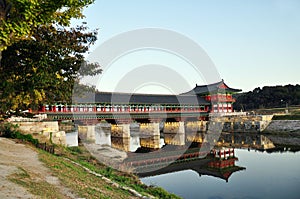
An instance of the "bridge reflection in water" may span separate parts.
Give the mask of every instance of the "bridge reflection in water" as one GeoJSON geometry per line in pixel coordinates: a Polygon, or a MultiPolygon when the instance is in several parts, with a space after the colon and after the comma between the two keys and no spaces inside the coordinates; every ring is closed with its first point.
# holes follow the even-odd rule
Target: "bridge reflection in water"
{"type": "MultiPolygon", "coordinates": [[[[187,125],[183,126],[178,123],[170,128],[166,125],[159,125],[159,134],[153,134],[150,127],[146,130],[139,125],[129,126],[129,136],[122,136],[112,132],[112,127],[109,125],[96,125],[94,129],[94,136],[89,136],[85,135],[87,140],[93,138],[95,143],[89,141],[84,144],[98,160],[117,169],[136,173],[139,177],[144,177],[185,170],[194,170],[200,175],[208,175],[218,177],[227,181],[234,172],[246,169],[234,164],[238,159],[235,155],[234,148],[246,148],[265,149],[274,147],[273,143],[263,135],[253,134],[229,133],[223,133],[219,136],[211,143],[207,142],[208,138],[212,132],[202,131],[191,131],[191,128],[187,128],[187,125]]],[[[92,129],[86,129],[86,135],[92,129]]],[[[80,134],[82,134],[82,128],[80,134]]]]}

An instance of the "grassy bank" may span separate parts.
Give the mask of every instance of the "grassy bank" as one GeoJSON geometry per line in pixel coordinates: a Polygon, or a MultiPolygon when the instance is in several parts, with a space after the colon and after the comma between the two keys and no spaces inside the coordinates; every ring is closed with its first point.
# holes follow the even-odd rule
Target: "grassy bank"
{"type": "MultiPolygon", "coordinates": [[[[34,148],[39,144],[37,140],[33,139],[31,135],[24,135],[19,132],[16,127],[11,125],[8,123],[2,123],[0,126],[0,134],[4,137],[15,139],[19,144],[21,142],[31,146],[38,154],[40,160],[50,169],[52,174],[68,189],[67,192],[80,198],[165,198],[179,198],[179,197],[166,191],[159,187],[149,187],[141,183],[138,177],[134,175],[118,171],[100,163],[94,158],[84,146],[74,147],[69,148],[60,146],[55,146],[55,155],[40,149],[34,148]]],[[[24,187],[32,194],[44,198],[66,198],[64,194],[60,194],[57,187],[46,181],[36,181],[34,176],[21,166],[17,172],[9,176],[9,180],[24,187]]]]}
{"type": "Polygon", "coordinates": [[[273,113],[273,120],[300,120],[300,106],[289,106],[291,107],[276,108],[260,109],[254,110],[255,113],[260,114],[268,114],[272,115],[273,113]],[[288,111],[288,112],[285,111],[289,110],[288,111]]]}
{"type": "Polygon", "coordinates": [[[290,106],[287,108],[288,107],[272,108],[268,108],[264,109],[264,108],[254,110],[255,113],[260,114],[273,114],[286,115],[286,110],[288,110],[288,113],[291,115],[300,115],[300,106],[290,106]]]}
{"type": "Polygon", "coordinates": [[[34,180],[32,176],[24,169],[22,167],[18,167],[18,172],[11,175],[10,175],[8,179],[13,182],[25,188],[31,193],[36,196],[38,196],[42,198],[64,198],[64,195],[61,194],[57,187],[45,181],[38,181],[34,180]]]}
{"type": "Polygon", "coordinates": [[[46,164],[60,180],[65,185],[76,193],[79,197],[90,198],[137,198],[139,197],[131,192],[128,188],[132,189],[144,196],[150,198],[153,196],[156,198],[180,198],[175,195],[167,192],[161,188],[157,187],[149,187],[141,183],[137,176],[120,172],[99,163],[95,160],[83,146],[79,147],[65,148],[60,148],[60,156],[52,155],[39,149],[39,154],[40,160],[46,164]],[[86,168],[111,180],[111,183],[104,180],[88,172],[83,168],[86,168]],[[75,164],[70,161],[73,161],[79,164],[75,164]]]}
{"type": "Polygon", "coordinates": [[[300,120],[300,114],[292,114],[288,115],[274,115],[272,119],[273,120],[300,120]]]}

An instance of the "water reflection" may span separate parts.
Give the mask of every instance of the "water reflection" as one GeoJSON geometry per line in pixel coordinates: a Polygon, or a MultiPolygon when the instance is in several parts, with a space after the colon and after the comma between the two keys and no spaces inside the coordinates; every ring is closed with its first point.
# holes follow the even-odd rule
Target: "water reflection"
{"type": "MultiPolygon", "coordinates": [[[[236,167],[235,162],[238,158],[230,155],[230,159],[217,157],[218,153],[212,154],[211,148],[220,141],[216,140],[212,143],[208,142],[217,136],[212,133],[192,131],[186,132],[183,123],[173,123],[166,125],[162,129],[159,124],[152,126],[148,124],[139,129],[135,126],[131,129],[129,125],[121,126],[113,126],[113,128],[107,124],[103,125],[99,124],[94,127],[90,126],[86,127],[82,126],[78,128],[80,137],[88,139],[85,145],[101,161],[116,168],[136,173],[140,176],[146,176],[189,169],[196,171],[201,175],[210,175],[222,178],[227,181],[232,172],[237,171],[242,169],[242,167],[236,167]],[[223,175],[222,171],[226,167],[227,173],[223,175]],[[124,129],[130,132],[123,133],[124,129]],[[125,135],[130,135],[130,137],[124,136],[125,135]],[[94,138],[94,144],[92,141],[94,138]],[[124,151],[126,155],[124,157],[124,151]],[[120,153],[115,150],[117,149],[120,153]]],[[[231,150],[232,147],[228,146],[228,149],[219,146],[214,150],[231,150]]],[[[76,142],[71,144],[71,139],[69,139],[69,145],[72,146],[76,145],[76,142]]]]}
{"type": "MultiPolygon", "coordinates": [[[[244,167],[236,167],[235,163],[238,157],[232,156],[229,162],[226,157],[221,162],[213,163],[217,155],[212,156],[211,153],[216,150],[230,150],[236,148],[241,148],[267,150],[273,149],[275,146],[266,136],[257,134],[235,133],[222,133],[219,137],[212,132],[196,131],[189,126],[183,126],[182,123],[168,123],[163,128],[157,124],[152,126],[148,124],[141,125],[140,129],[136,123],[133,127],[129,125],[125,126],[116,126],[112,129],[111,125],[107,124],[99,124],[92,128],[81,127],[84,131],[78,134],[84,133],[83,137],[88,137],[94,139],[94,144],[92,147],[90,140],[88,143],[90,148],[97,152],[96,156],[110,157],[105,159],[110,159],[109,165],[114,166],[114,164],[118,170],[121,166],[123,170],[137,173],[138,175],[143,176],[162,174],[164,172],[172,172],[189,169],[195,171],[201,175],[209,174],[213,176],[219,176],[227,181],[232,172],[240,170],[244,167]],[[212,165],[228,165],[227,173],[222,176],[222,168],[213,167],[212,165]],[[118,159],[116,164],[113,163],[112,157],[123,157],[122,159],[118,159]],[[219,175],[211,169],[218,169],[219,175]],[[121,132],[125,129],[128,136],[121,132]],[[119,154],[116,150],[123,151],[119,154]],[[115,150],[108,150],[110,148],[115,150]]],[[[75,146],[79,143],[76,138],[77,133],[67,133],[67,144],[70,146],[75,146]]]]}
{"type": "Polygon", "coordinates": [[[70,147],[77,146],[78,146],[78,132],[76,131],[74,132],[67,132],[66,135],[66,145],[70,147]]]}
{"type": "Polygon", "coordinates": [[[270,149],[275,148],[275,146],[273,142],[268,138],[266,136],[257,134],[237,133],[222,133],[217,144],[220,145],[225,146],[229,147],[227,146],[238,148],[260,149],[270,149]]]}
{"type": "Polygon", "coordinates": [[[176,172],[141,178],[142,182],[148,185],[153,185],[160,186],[184,198],[192,199],[203,198],[280,198],[299,198],[300,168],[299,169],[300,159],[300,153],[294,153],[290,152],[284,153],[263,153],[255,151],[255,150],[235,149],[235,155],[239,157],[239,161],[235,165],[246,167],[247,169],[240,172],[236,172],[230,176],[230,181],[219,180],[211,175],[202,175],[200,178],[198,172],[190,169],[176,172]]]}
{"type": "Polygon", "coordinates": [[[103,145],[112,146],[112,140],[111,135],[110,128],[106,128],[102,127],[102,128],[99,126],[98,125],[95,129],[95,143],[99,145],[103,145]]]}
{"type": "MultiPolygon", "coordinates": [[[[246,197],[263,198],[267,197],[278,198],[284,195],[278,191],[282,187],[291,192],[286,192],[286,196],[290,196],[295,199],[298,196],[296,187],[300,182],[299,174],[300,172],[298,165],[300,164],[299,153],[292,155],[287,151],[292,151],[294,148],[284,147],[278,148],[268,137],[260,134],[234,133],[222,133],[217,140],[213,132],[196,131],[190,127],[183,132],[179,127],[181,133],[175,132],[171,132],[172,128],[166,131],[159,126],[159,133],[153,133],[156,127],[152,127],[145,124],[141,132],[137,126],[130,128],[129,137],[124,136],[119,132],[112,134],[109,127],[104,128],[99,125],[95,128],[95,141],[94,145],[88,144],[86,145],[93,154],[108,165],[127,171],[137,173],[143,182],[149,185],[158,185],[185,198],[199,198],[200,193],[205,198],[213,197],[220,198],[224,197],[228,198],[244,196],[246,197]],[[269,190],[271,186],[276,187],[274,191],[269,190]],[[257,153],[257,151],[266,151],[269,153],[257,153]],[[286,153],[272,153],[278,151],[286,153]],[[255,194],[252,190],[259,190],[255,194]],[[268,190],[264,189],[268,185],[268,190]],[[236,191],[236,187],[241,188],[236,191]],[[281,164],[284,159],[284,165],[281,164]],[[214,146],[213,150],[210,149],[214,146]]],[[[79,143],[76,138],[78,132],[67,134],[67,142],[71,147],[79,143]]]]}
{"type": "Polygon", "coordinates": [[[197,172],[200,178],[203,174],[204,175],[216,177],[224,180],[228,182],[230,176],[235,172],[246,169],[240,166],[236,166],[235,163],[238,159],[234,153],[234,149],[223,148],[219,149],[215,149],[211,152],[204,158],[198,158],[198,151],[194,150],[196,148],[191,148],[186,152],[174,161],[171,155],[163,156],[152,157],[152,159],[143,160],[135,161],[129,161],[134,165],[139,177],[144,177],[155,176],[165,174],[172,173],[185,170],[191,170],[197,172]],[[155,170],[151,170],[147,173],[147,167],[155,167],[157,164],[168,163],[169,160],[172,164],[166,164],[166,166],[155,170]]]}

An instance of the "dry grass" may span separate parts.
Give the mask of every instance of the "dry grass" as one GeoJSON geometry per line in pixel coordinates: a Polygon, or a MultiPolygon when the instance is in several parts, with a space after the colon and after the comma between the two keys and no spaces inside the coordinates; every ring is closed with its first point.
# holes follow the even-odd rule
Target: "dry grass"
{"type": "Polygon", "coordinates": [[[55,186],[45,181],[40,180],[38,181],[33,177],[24,169],[20,167],[19,167],[17,173],[12,174],[9,176],[9,180],[24,187],[31,193],[34,195],[38,196],[41,198],[65,198],[65,196],[60,193],[59,189],[55,186]]]}
{"type": "Polygon", "coordinates": [[[45,152],[40,152],[39,158],[47,165],[60,180],[63,184],[72,190],[76,192],[79,197],[90,198],[134,198],[129,192],[119,189],[105,182],[96,176],[92,175],[88,173],[82,168],[67,161],[64,158],[52,155],[45,152]]]}

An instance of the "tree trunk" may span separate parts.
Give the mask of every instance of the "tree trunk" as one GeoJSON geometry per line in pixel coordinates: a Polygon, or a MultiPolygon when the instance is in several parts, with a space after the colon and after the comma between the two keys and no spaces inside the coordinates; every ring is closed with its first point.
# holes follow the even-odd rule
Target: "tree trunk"
{"type": "Polygon", "coordinates": [[[2,51],[0,49],[0,70],[2,65],[2,63],[1,65],[2,61],[2,51]]]}

